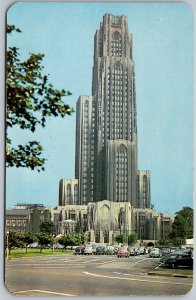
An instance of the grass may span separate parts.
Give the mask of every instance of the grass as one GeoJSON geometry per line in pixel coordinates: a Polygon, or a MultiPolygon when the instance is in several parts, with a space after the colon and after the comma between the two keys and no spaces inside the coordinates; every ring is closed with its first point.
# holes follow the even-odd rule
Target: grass
{"type": "MultiPolygon", "coordinates": [[[[23,258],[30,257],[39,256],[52,255],[52,249],[42,249],[42,251],[40,254],[40,249],[28,249],[28,251],[26,254],[26,249],[24,248],[20,248],[22,249],[15,249],[11,250],[11,252],[9,256],[9,259],[19,258],[23,258]]],[[[72,254],[73,254],[74,251],[72,250],[63,250],[55,249],[53,255],[72,254]]],[[[6,257],[6,252],[5,255],[6,257]]]]}

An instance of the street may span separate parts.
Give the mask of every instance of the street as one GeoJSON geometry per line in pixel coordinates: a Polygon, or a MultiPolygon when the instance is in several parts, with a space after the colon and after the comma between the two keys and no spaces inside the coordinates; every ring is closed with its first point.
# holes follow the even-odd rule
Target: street
{"type": "MultiPolygon", "coordinates": [[[[15,259],[6,261],[5,270],[6,276],[5,282],[8,289],[11,293],[19,296],[23,295],[38,296],[127,296],[138,295],[142,296],[151,295],[184,295],[188,293],[192,287],[192,278],[188,278],[148,275],[149,272],[154,271],[158,264],[156,258],[149,258],[148,255],[140,256],[135,256],[128,258],[117,258],[116,255],[111,256],[103,255],[83,255],[81,256],[69,255],[49,256],[28,258],[22,259],[15,259]]],[[[186,273],[192,274],[192,270],[179,270],[174,273],[186,273]]],[[[167,269],[166,271],[171,273],[175,270],[167,269]]]]}

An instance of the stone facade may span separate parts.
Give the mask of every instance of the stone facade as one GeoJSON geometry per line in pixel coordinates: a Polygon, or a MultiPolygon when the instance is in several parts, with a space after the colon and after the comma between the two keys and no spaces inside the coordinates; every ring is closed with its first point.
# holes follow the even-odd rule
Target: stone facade
{"type": "Polygon", "coordinates": [[[50,211],[42,204],[17,203],[12,209],[7,209],[6,212],[6,218],[5,229],[6,231],[27,232],[29,231],[34,232],[38,232],[40,224],[45,220],[50,220],[51,218],[50,211]]]}
{"type": "Polygon", "coordinates": [[[56,208],[50,209],[51,216],[51,220],[54,222],[55,226],[55,230],[57,234],[61,233],[62,234],[74,231],[79,231],[84,232],[88,231],[87,210],[87,206],[85,205],[67,205],[65,206],[57,206],[56,208]],[[69,221],[74,221],[75,223],[71,222],[69,221]]]}
{"type": "Polygon", "coordinates": [[[80,224],[83,217],[85,217],[81,230],[85,227],[89,234],[89,241],[95,242],[113,242],[116,234],[123,233],[128,234],[136,232],[140,240],[159,237],[162,229],[160,214],[152,209],[150,191],[150,172],[146,170],[138,170],[137,123],[136,95],[134,63],[132,55],[132,44],[133,38],[128,29],[128,21],[126,16],[114,16],[110,14],[105,14],[99,28],[96,32],[94,38],[94,57],[92,87],[92,96],[80,96],[77,102],[76,117],[76,139],[75,176],[78,181],[78,201],[74,198],[74,189],[69,189],[69,198],[66,193],[68,185],[73,186],[66,180],[61,180],[60,189],[59,206],[56,211],[60,211],[61,218],[56,222],[63,222],[70,219],[80,224]],[[75,219],[69,216],[70,204],[75,204],[72,209],[75,213],[75,219]],[[87,211],[79,216],[80,207],[87,211]],[[75,199],[74,201],[67,199],[75,199]]]}
{"type": "Polygon", "coordinates": [[[75,159],[75,176],[78,180],[78,184],[79,196],[77,204],[87,204],[88,202],[93,200],[93,173],[91,168],[93,168],[94,156],[94,147],[91,141],[94,133],[94,129],[92,125],[93,121],[94,111],[92,107],[92,96],[80,96],[77,102],[76,111],[77,111],[76,118],[76,136],[75,159]]]}
{"type": "MultiPolygon", "coordinates": [[[[86,204],[89,202],[96,202],[106,199],[116,202],[128,202],[135,207],[150,207],[150,197],[147,193],[151,190],[146,188],[146,199],[137,200],[142,196],[137,194],[139,191],[137,187],[138,171],[137,150],[137,121],[136,98],[135,77],[134,64],[132,54],[132,36],[128,31],[128,21],[126,16],[114,16],[110,14],[105,14],[99,30],[96,31],[94,38],[94,58],[92,88],[92,96],[80,96],[77,103],[76,116],[76,152],[75,175],[79,183],[79,200],[78,204],[86,204]]],[[[148,173],[148,184],[151,179],[148,173]]]]}
{"type": "Polygon", "coordinates": [[[77,205],[79,196],[78,193],[78,180],[76,179],[61,179],[59,183],[59,205],[63,206],[68,205],[77,205]]]}
{"type": "Polygon", "coordinates": [[[116,235],[124,233],[127,236],[133,233],[137,233],[138,239],[142,242],[145,240],[157,240],[161,238],[167,238],[171,231],[171,227],[174,217],[157,212],[153,209],[148,208],[148,209],[135,208],[131,206],[130,202],[115,202],[106,200],[95,202],[90,202],[86,205],[72,205],[60,206],[50,210],[52,219],[55,224],[57,233],[66,233],[74,231],[87,232],[89,242],[106,243],[114,244],[116,235]]]}
{"type": "Polygon", "coordinates": [[[135,207],[144,208],[151,208],[151,199],[150,180],[150,172],[146,170],[139,170],[137,176],[137,203],[135,206],[135,207]]]}

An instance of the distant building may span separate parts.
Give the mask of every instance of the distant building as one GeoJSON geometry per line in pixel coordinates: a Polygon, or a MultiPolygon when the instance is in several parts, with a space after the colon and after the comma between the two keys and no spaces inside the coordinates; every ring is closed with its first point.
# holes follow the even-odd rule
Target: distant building
{"type": "Polygon", "coordinates": [[[30,223],[31,217],[30,219],[31,213],[29,209],[9,209],[7,210],[6,211],[6,217],[5,230],[8,231],[14,231],[22,233],[24,232],[28,232],[30,229],[30,223]]]}
{"type": "Polygon", "coordinates": [[[38,232],[40,224],[45,220],[50,220],[51,218],[50,211],[42,204],[17,203],[14,207],[13,209],[7,209],[6,212],[6,219],[5,230],[8,231],[25,232],[29,231],[34,232],[38,232]]]}

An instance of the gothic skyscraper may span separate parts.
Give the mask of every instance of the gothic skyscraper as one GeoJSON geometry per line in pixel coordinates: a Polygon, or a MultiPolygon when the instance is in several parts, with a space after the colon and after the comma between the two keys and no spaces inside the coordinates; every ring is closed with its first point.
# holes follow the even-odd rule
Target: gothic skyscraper
{"type": "Polygon", "coordinates": [[[132,36],[128,31],[128,21],[126,16],[115,16],[108,14],[103,16],[103,21],[100,25],[100,29],[96,31],[94,39],[94,60],[92,86],[92,97],[86,96],[80,96],[77,105],[76,132],[76,154],[75,175],[78,180],[79,190],[79,204],[84,204],[105,199],[115,202],[130,202],[133,207],[149,208],[151,206],[150,201],[150,176],[148,171],[138,171],[137,152],[137,121],[136,100],[135,79],[134,64],[132,54],[132,36]]]}

